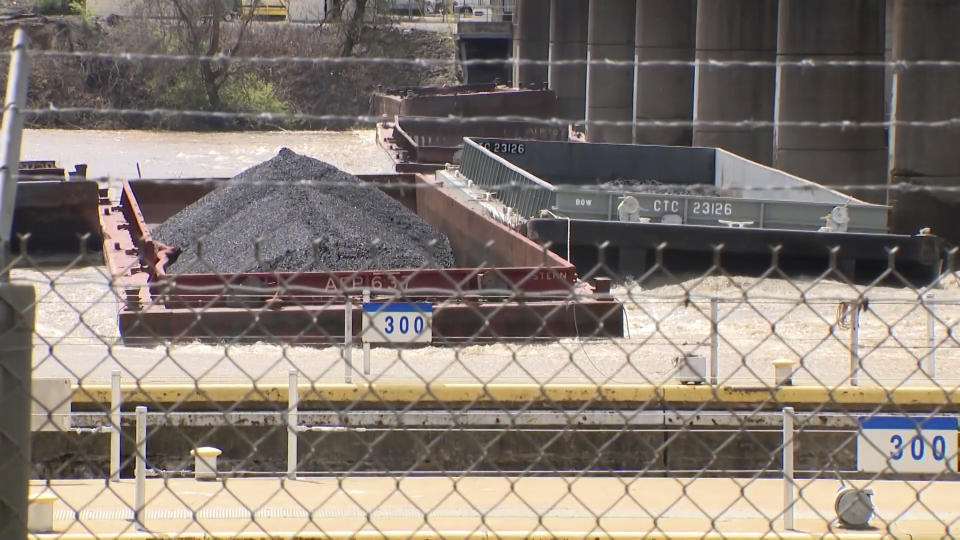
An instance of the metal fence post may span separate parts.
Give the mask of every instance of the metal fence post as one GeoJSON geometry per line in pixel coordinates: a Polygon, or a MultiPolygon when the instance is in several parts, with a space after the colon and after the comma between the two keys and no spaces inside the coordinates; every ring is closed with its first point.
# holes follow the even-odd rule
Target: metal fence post
{"type": "Polygon", "coordinates": [[[296,474],[298,458],[298,429],[299,425],[298,414],[299,393],[298,392],[298,371],[290,368],[288,376],[288,391],[287,434],[287,477],[290,479],[296,479],[296,474]]]}
{"type": "Polygon", "coordinates": [[[121,382],[121,373],[118,369],[111,372],[111,402],[110,421],[111,425],[110,458],[110,480],[114,482],[119,481],[120,477],[121,424],[121,413],[122,399],[120,386],[121,382]]]}
{"type": "Polygon", "coordinates": [[[23,29],[17,29],[14,36],[8,76],[2,124],[0,128],[2,160],[0,164],[0,241],[2,245],[0,251],[0,278],[7,280],[9,272],[9,250],[12,238],[13,215],[15,204],[17,176],[19,172],[19,167],[23,122],[23,113],[26,103],[26,96],[29,73],[29,59],[27,53],[27,39],[23,29]]]}
{"type": "Polygon", "coordinates": [[[787,530],[794,530],[794,503],[795,499],[794,478],[794,407],[785,407],[783,410],[783,450],[782,450],[784,498],[784,528],[787,530]]]}
{"type": "Polygon", "coordinates": [[[30,436],[32,341],[35,319],[35,292],[32,286],[22,286],[0,281],[0,538],[26,538],[27,503],[31,465],[30,436]]]}
{"type": "Polygon", "coordinates": [[[21,28],[14,33],[0,137],[0,149],[3,153],[0,163],[0,538],[27,538],[27,513],[31,462],[30,439],[32,338],[35,322],[35,292],[32,286],[17,286],[9,283],[9,257],[19,164],[23,120],[29,71],[26,34],[21,28]]]}
{"type": "Polygon", "coordinates": [[[711,332],[710,339],[711,343],[710,368],[710,384],[716,386],[718,383],[719,360],[718,362],[719,348],[719,299],[715,297],[711,299],[711,332]]]}
{"type": "Polygon", "coordinates": [[[147,407],[143,406],[137,406],[135,410],[136,420],[135,487],[134,502],[135,524],[136,529],[142,531],[146,530],[145,523],[145,513],[144,509],[145,503],[146,445],[147,423],[147,407]]]}
{"type": "Polygon", "coordinates": [[[926,373],[932,381],[936,373],[936,325],[935,302],[935,296],[932,292],[926,295],[927,321],[928,343],[929,351],[927,361],[926,373]]]}

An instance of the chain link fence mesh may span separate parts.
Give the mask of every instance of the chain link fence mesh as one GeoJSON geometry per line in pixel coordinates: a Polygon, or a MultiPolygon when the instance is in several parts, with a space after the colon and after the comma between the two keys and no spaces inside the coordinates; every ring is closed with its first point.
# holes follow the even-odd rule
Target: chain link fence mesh
{"type": "MultiPolygon", "coordinates": [[[[441,269],[431,257],[409,268],[332,269],[320,264],[333,234],[308,243],[303,270],[176,274],[168,263],[180,256],[150,237],[160,223],[208,193],[225,189],[228,179],[101,179],[97,222],[104,246],[82,237],[77,256],[52,262],[21,236],[11,261],[4,296],[3,448],[7,467],[29,447],[29,522],[33,534],[43,538],[194,537],[541,537],[837,535],[954,536],[960,529],[956,497],[960,289],[956,250],[942,245],[935,271],[916,272],[907,253],[889,249],[866,266],[853,267],[840,248],[824,244],[811,261],[782,256],[783,245],[760,246],[749,261],[733,247],[717,244],[706,253],[677,252],[666,242],[637,256],[595,237],[571,253],[573,225],[566,219],[566,245],[537,244],[483,208],[497,199],[497,182],[476,200],[426,176],[376,174],[360,178],[448,235],[456,264],[441,269]],[[30,441],[16,424],[16,393],[30,377],[30,441]],[[30,353],[32,377],[11,361],[30,353]]],[[[310,113],[236,112],[58,107],[54,104],[35,115],[192,115],[213,121],[224,116],[331,120],[310,113]]],[[[310,174],[261,182],[262,202],[290,187],[343,193],[356,187],[351,179],[325,184],[310,174]]],[[[255,244],[227,246],[256,266],[271,254],[263,233],[255,244]]],[[[192,256],[214,269],[223,246],[198,244],[192,256]]],[[[386,250],[384,229],[352,247],[367,254],[386,250]]],[[[0,487],[4,509],[15,513],[19,492],[0,487]]],[[[252,202],[243,220],[267,222],[252,202]]],[[[352,59],[288,59],[313,66],[352,59]]],[[[302,231],[288,229],[274,236],[294,240],[302,231]]],[[[366,129],[363,144],[374,146],[374,132],[366,129]]],[[[292,217],[310,209],[285,206],[292,217]]]]}

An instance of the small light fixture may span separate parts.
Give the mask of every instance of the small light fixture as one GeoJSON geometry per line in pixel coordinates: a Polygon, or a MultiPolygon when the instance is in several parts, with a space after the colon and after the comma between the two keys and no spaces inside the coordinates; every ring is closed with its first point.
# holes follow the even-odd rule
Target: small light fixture
{"type": "Polygon", "coordinates": [[[842,489],[838,494],[835,503],[835,510],[841,526],[851,529],[864,529],[869,528],[869,522],[873,515],[874,509],[871,498],[874,492],[869,489],[860,489],[852,487],[842,489]]]}

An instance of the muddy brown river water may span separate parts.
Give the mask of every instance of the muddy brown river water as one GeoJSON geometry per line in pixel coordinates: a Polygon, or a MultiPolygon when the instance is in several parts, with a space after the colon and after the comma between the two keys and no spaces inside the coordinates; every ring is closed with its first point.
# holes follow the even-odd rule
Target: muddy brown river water
{"type": "Polygon", "coordinates": [[[70,130],[25,130],[23,144],[22,159],[55,159],[64,167],[72,168],[75,163],[88,163],[88,177],[138,178],[138,164],[141,177],[147,178],[230,177],[251,166],[275,156],[280,148],[285,147],[330,163],[353,174],[392,172],[392,162],[376,144],[374,130],[360,130],[337,132],[240,132],[218,133],[70,130]]]}
{"type": "MultiPolygon", "coordinates": [[[[671,285],[620,287],[613,292],[626,303],[628,337],[607,341],[569,339],[551,343],[476,344],[454,349],[432,347],[403,351],[384,348],[374,350],[372,379],[556,382],[664,382],[672,379],[674,356],[688,352],[709,354],[709,296],[729,299],[720,305],[720,379],[730,384],[753,384],[772,381],[772,360],[786,358],[805,362],[793,379],[800,383],[838,384],[848,376],[848,332],[835,328],[837,299],[854,297],[865,290],[827,280],[819,281],[717,277],[689,279],[671,285]]],[[[142,349],[120,346],[116,323],[116,300],[105,267],[16,269],[13,280],[35,285],[39,299],[34,362],[39,376],[63,376],[90,381],[108,381],[111,369],[122,369],[127,376],[158,381],[229,380],[285,380],[288,369],[295,366],[312,379],[342,380],[343,366],[339,348],[311,349],[260,344],[228,347],[196,344],[142,349]]],[[[72,130],[28,130],[24,136],[23,159],[55,159],[64,167],[87,162],[91,178],[109,178],[114,189],[121,179],[139,176],[157,178],[228,177],[275,155],[282,146],[321,159],[354,174],[391,172],[393,164],[375,142],[374,131],[313,132],[188,133],[72,130]]],[[[861,333],[865,385],[932,384],[929,378],[917,371],[918,360],[927,356],[927,313],[917,306],[917,290],[876,286],[865,291],[872,308],[864,317],[861,333]]],[[[960,348],[956,339],[960,308],[960,281],[951,275],[936,292],[940,305],[935,323],[940,347],[937,356],[937,383],[951,385],[960,381],[960,348]]],[[[353,363],[359,368],[359,351],[353,363]]]]}

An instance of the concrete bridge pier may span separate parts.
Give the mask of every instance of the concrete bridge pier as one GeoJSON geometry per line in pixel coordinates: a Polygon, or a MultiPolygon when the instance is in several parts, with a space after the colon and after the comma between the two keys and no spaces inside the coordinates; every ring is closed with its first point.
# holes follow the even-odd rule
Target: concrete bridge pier
{"type": "Polygon", "coordinates": [[[517,0],[514,15],[514,54],[513,79],[515,87],[540,86],[546,84],[548,79],[548,69],[547,65],[550,33],[549,25],[551,8],[551,0],[517,0]],[[527,64],[522,61],[534,61],[543,63],[527,64]]]}
{"type": "Polygon", "coordinates": [[[556,92],[558,101],[558,117],[581,124],[585,117],[586,97],[586,62],[589,6],[589,0],[551,0],[550,19],[550,42],[549,57],[551,61],[565,61],[576,60],[582,62],[577,64],[551,64],[547,73],[551,88],[556,92]]]}
{"type": "MultiPolygon", "coordinates": [[[[778,18],[777,74],[773,166],[820,183],[839,185],[883,185],[887,177],[887,134],[881,123],[884,119],[884,70],[882,66],[801,66],[783,64],[808,59],[816,61],[841,60],[882,61],[884,56],[884,0],[780,0],[778,18]],[[876,122],[877,127],[813,127],[784,125],[789,122],[835,122],[839,121],[876,122]]],[[[886,202],[884,190],[868,190],[848,190],[851,194],[872,202],[886,202]]]]}
{"type": "Polygon", "coordinates": [[[704,64],[709,61],[759,61],[773,63],[776,57],[777,35],[777,3],[766,0],[712,0],[699,2],[696,19],[696,59],[701,63],[697,66],[693,111],[695,123],[691,140],[694,146],[719,147],[760,163],[768,165],[772,163],[773,141],[773,125],[759,126],[731,127],[699,125],[695,122],[706,121],[741,122],[745,121],[772,122],[774,109],[775,71],[773,67],[730,66],[714,67],[704,64]]]}
{"type": "MultiPolygon", "coordinates": [[[[960,118],[960,99],[950,89],[960,88],[960,69],[949,67],[907,65],[894,70],[891,110],[890,146],[891,150],[890,179],[891,183],[907,183],[928,186],[960,186],[960,160],[956,156],[960,145],[960,125],[922,126],[897,125],[898,122],[933,122],[960,118]]],[[[960,25],[960,4],[954,0],[896,0],[893,15],[893,60],[908,62],[924,60],[941,61],[960,61],[960,48],[952,37],[960,25]]],[[[960,231],[956,231],[956,216],[960,214],[960,193],[932,190],[913,193],[891,192],[890,203],[897,203],[892,222],[897,232],[914,233],[923,227],[931,227],[934,233],[960,242],[960,231]]]]}
{"type": "MultiPolygon", "coordinates": [[[[673,66],[638,66],[635,79],[636,89],[634,114],[638,121],[672,121],[688,123],[682,127],[638,126],[634,132],[633,143],[688,146],[692,143],[692,129],[689,124],[692,118],[694,87],[694,69],[691,65],[673,66]]],[[[694,58],[694,45],[696,36],[697,0],[637,0],[635,18],[635,58],[637,62],[652,61],[671,61],[692,62],[694,58]]]]}
{"type": "Polygon", "coordinates": [[[633,84],[634,36],[635,0],[589,0],[587,45],[587,64],[586,119],[587,139],[592,142],[630,143],[633,112],[633,84]],[[627,63],[612,65],[597,64],[605,60],[627,63]],[[623,123],[615,125],[597,123],[597,121],[614,121],[623,123]]]}

